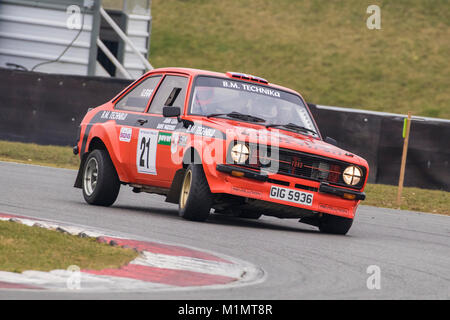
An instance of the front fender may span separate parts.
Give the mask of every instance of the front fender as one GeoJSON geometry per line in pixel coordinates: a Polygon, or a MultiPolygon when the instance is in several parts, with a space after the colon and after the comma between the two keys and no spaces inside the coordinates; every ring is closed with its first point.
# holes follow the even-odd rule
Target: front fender
{"type": "Polygon", "coordinates": [[[122,154],[120,153],[119,142],[117,138],[119,134],[117,131],[118,129],[116,125],[115,121],[112,120],[104,123],[93,124],[88,136],[86,147],[87,152],[92,150],[91,144],[98,139],[103,143],[112,161],[121,182],[122,181],[130,181],[127,172],[123,169],[125,160],[122,154]]]}
{"type": "Polygon", "coordinates": [[[193,149],[199,156],[194,158],[194,160],[199,159],[206,177],[209,186],[212,192],[218,192],[223,190],[220,187],[218,188],[218,173],[216,169],[217,164],[223,164],[226,159],[226,147],[227,143],[226,140],[212,137],[201,137],[193,135],[185,149],[184,154],[187,155],[193,149]]]}

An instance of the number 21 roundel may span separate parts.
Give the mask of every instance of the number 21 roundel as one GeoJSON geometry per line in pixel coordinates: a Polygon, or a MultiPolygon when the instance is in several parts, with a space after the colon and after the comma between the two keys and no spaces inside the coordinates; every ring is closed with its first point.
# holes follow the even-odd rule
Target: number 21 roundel
{"type": "Polygon", "coordinates": [[[138,139],[137,148],[136,158],[137,170],[140,173],[156,175],[156,151],[157,147],[158,131],[154,130],[140,130],[138,139]]]}

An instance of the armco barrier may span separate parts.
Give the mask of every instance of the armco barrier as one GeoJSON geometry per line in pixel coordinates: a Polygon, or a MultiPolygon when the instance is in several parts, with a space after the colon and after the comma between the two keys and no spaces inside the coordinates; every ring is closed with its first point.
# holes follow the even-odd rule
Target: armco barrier
{"type": "MultiPolygon", "coordinates": [[[[88,108],[97,106],[109,100],[129,84],[129,80],[93,77],[59,75],[8,70],[0,68],[0,140],[6,140],[58,145],[73,145],[78,125],[88,108]]],[[[401,155],[403,145],[402,132],[404,115],[399,115],[316,105],[311,104],[310,108],[315,117],[323,136],[329,136],[336,139],[340,147],[362,156],[369,162],[370,168],[369,181],[373,183],[396,184],[399,176],[401,155]]],[[[426,118],[413,118],[405,177],[405,186],[450,190],[450,120],[426,118]]]]}
{"type": "Polygon", "coordinates": [[[60,75],[0,69],[0,139],[5,140],[28,142],[32,142],[40,144],[65,145],[74,145],[77,128],[88,108],[97,106],[104,103],[113,97],[129,84],[129,80],[95,77],[60,75]]]}

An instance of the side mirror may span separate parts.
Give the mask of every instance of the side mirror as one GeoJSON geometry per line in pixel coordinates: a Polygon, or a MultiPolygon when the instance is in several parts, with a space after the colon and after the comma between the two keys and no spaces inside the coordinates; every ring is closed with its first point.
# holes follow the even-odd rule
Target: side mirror
{"type": "Polygon", "coordinates": [[[326,137],[324,141],[329,144],[336,146],[338,145],[336,140],[330,137],[326,137]]]}
{"type": "Polygon", "coordinates": [[[164,108],[163,106],[163,116],[166,117],[179,117],[181,114],[181,109],[178,107],[169,106],[165,106],[164,108]]]}

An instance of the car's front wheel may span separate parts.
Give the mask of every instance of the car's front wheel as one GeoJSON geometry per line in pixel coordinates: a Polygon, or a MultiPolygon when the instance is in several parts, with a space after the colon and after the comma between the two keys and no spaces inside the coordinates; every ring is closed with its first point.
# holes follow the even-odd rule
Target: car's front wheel
{"type": "Polygon", "coordinates": [[[325,233],[345,235],[348,232],[352,225],[353,221],[353,219],[332,215],[327,214],[323,214],[325,215],[320,219],[319,224],[319,229],[320,231],[325,233]]]}
{"type": "Polygon", "coordinates": [[[208,218],[212,204],[212,195],[201,164],[190,164],[186,170],[182,184],[179,201],[179,215],[187,220],[198,221],[204,221],[208,218]]]}
{"type": "Polygon", "coordinates": [[[83,178],[82,187],[84,199],[90,204],[104,206],[111,206],[117,198],[120,188],[120,182],[117,173],[111,160],[106,150],[93,150],[88,156],[85,162],[83,170],[83,178]]]}

